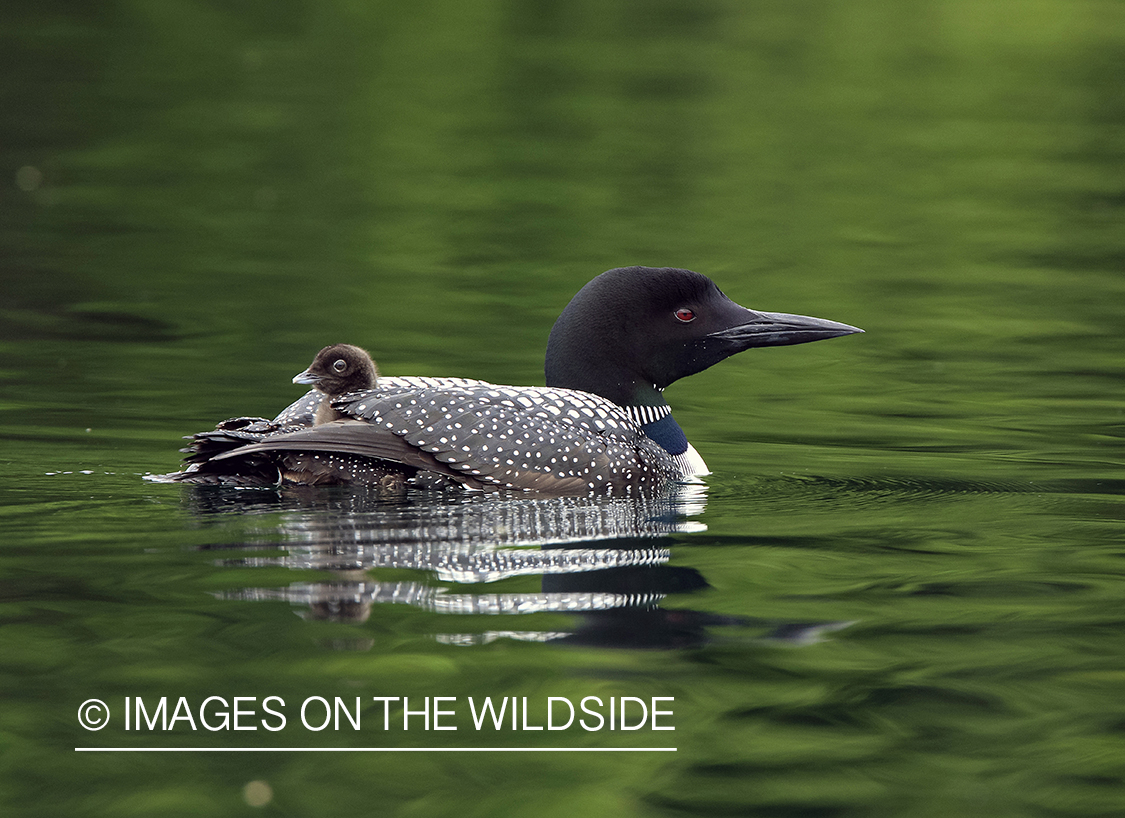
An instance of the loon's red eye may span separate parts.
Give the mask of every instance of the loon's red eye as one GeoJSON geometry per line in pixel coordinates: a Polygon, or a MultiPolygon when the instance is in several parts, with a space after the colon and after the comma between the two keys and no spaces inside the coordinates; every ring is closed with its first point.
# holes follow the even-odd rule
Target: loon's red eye
{"type": "Polygon", "coordinates": [[[685,308],[680,308],[675,311],[675,317],[680,321],[686,323],[693,321],[695,318],[695,314],[691,309],[685,308]]]}

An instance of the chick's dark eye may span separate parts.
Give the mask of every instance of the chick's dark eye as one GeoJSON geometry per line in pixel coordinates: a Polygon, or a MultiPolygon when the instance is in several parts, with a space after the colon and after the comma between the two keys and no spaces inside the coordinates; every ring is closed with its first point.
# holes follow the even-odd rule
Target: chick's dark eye
{"type": "Polygon", "coordinates": [[[345,371],[347,367],[347,363],[343,359],[339,359],[334,362],[332,366],[333,370],[338,373],[341,373],[345,371]]]}
{"type": "Polygon", "coordinates": [[[687,323],[693,321],[696,317],[694,312],[690,309],[686,308],[680,308],[675,311],[674,315],[680,322],[687,323]]]}

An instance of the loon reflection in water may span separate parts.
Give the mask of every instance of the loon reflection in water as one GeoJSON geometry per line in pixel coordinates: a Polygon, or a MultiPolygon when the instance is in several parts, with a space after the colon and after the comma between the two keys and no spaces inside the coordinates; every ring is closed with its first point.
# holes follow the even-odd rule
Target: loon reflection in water
{"type": "MultiPolygon", "coordinates": [[[[611,647],[676,648],[707,643],[714,627],[754,628],[790,643],[808,641],[842,624],[774,622],[662,606],[667,597],[682,597],[710,587],[695,567],[669,564],[674,538],[704,531],[705,525],[687,518],[702,512],[706,500],[703,486],[692,485],[632,498],[534,498],[522,494],[505,496],[465,495],[461,502],[429,502],[421,491],[409,502],[392,502],[355,491],[277,493],[283,512],[257,542],[206,546],[207,550],[250,551],[250,555],[224,560],[224,564],[241,567],[280,567],[327,572],[325,581],[295,583],[285,587],[250,587],[219,594],[227,600],[285,601],[305,609],[308,617],[339,621],[365,622],[377,605],[403,604],[446,616],[558,613],[576,615],[571,629],[540,630],[508,626],[472,632],[444,627],[433,638],[454,645],[482,644],[498,638],[611,647]],[[542,577],[536,590],[488,592],[472,587],[481,583],[542,577]],[[421,571],[419,579],[379,580],[379,573],[388,569],[421,571]]],[[[200,498],[214,500],[214,491],[199,491],[200,498]]],[[[263,510],[274,508],[257,492],[263,510]]]]}

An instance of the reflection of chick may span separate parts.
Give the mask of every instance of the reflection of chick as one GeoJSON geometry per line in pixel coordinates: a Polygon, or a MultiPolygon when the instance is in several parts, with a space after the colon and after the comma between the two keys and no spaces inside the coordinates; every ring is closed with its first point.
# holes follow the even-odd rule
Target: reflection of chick
{"type": "Polygon", "coordinates": [[[324,348],[317,354],[312,363],[307,369],[293,378],[294,383],[311,385],[326,396],[321,402],[314,419],[314,425],[318,425],[347,417],[332,407],[332,400],[350,392],[375,388],[378,376],[377,369],[370,355],[361,348],[346,344],[336,344],[324,348]]]}
{"type": "Polygon", "coordinates": [[[313,619],[335,622],[366,622],[372,610],[372,603],[370,599],[330,599],[310,604],[309,613],[313,619]]]}

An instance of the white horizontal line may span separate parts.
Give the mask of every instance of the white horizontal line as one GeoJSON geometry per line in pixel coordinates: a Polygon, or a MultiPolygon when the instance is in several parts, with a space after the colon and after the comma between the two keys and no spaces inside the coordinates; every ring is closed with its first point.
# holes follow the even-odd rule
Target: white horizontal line
{"type": "Polygon", "coordinates": [[[75,752],[386,752],[390,753],[403,752],[677,752],[677,747],[529,747],[469,747],[465,748],[415,747],[396,748],[392,747],[76,747],[75,752]]]}

